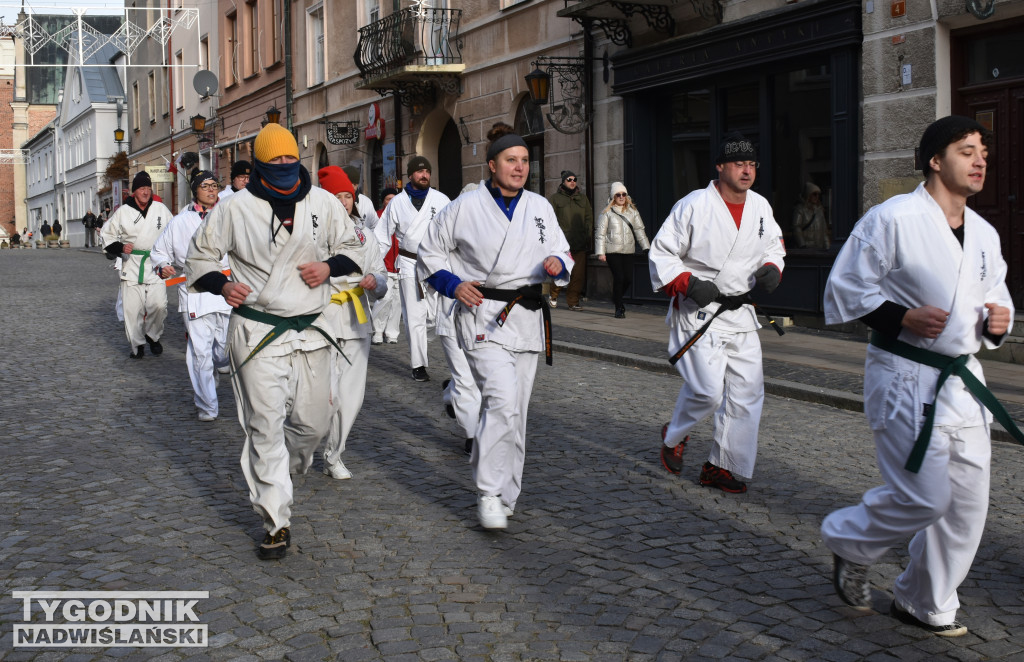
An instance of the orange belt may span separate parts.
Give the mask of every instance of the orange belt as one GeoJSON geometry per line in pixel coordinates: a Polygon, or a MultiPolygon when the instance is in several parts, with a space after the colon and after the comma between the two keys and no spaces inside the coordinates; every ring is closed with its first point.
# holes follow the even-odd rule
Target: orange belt
{"type": "MultiPolygon", "coordinates": [[[[178,276],[180,277],[169,278],[164,281],[166,286],[168,287],[182,283],[186,281],[186,276],[178,276]]],[[[231,273],[230,269],[226,269],[220,272],[230,277],[231,273]]]]}

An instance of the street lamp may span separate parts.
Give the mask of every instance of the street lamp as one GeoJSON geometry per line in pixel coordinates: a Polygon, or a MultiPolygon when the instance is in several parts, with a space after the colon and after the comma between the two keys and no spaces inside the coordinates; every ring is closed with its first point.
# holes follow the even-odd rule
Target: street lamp
{"type": "Polygon", "coordinates": [[[207,119],[202,115],[198,113],[190,118],[190,122],[191,128],[194,133],[202,133],[205,131],[205,127],[207,119]]]}
{"type": "Polygon", "coordinates": [[[531,100],[534,104],[539,105],[547,104],[549,95],[551,78],[550,74],[538,68],[525,76],[531,100]]]}
{"type": "Polygon", "coordinates": [[[114,135],[116,143],[117,141],[119,151],[121,151],[121,144],[125,138],[125,131],[119,127],[114,130],[114,135]]]}
{"type": "Polygon", "coordinates": [[[274,106],[272,106],[266,111],[267,123],[279,123],[281,112],[274,106]]]}

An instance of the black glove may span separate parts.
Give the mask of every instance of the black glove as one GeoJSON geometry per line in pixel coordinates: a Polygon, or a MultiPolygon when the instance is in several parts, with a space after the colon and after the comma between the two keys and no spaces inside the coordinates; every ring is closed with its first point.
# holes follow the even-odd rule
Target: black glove
{"type": "Polygon", "coordinates": [[[718,288],[713,282],[700,279],[692,275],[689,280],[686,296],[695,302],[700,308],[704,308],[716,299],[721,294],[718,288]]]}
{"type": "Polygon", "coordinates": [[[780,283],[781,277],[779,270],[774,266],[769,264],[765,264],[758,269],[754,275],[756,286],[760,288],[769,294],[775,291],[780,283]]]}

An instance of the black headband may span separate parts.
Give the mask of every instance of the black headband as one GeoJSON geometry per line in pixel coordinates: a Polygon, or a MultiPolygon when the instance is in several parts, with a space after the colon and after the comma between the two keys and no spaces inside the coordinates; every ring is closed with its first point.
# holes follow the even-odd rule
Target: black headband
{"type": "Polygon", "coordinates": [[[518,135],[513,133],[509,133],[502,136],[496,140],[489,146],[486,157],[487,161],[494,160],[500,152],[511,147],[520,146],[528,149],[527,145],[524,139],[518,135]]]}

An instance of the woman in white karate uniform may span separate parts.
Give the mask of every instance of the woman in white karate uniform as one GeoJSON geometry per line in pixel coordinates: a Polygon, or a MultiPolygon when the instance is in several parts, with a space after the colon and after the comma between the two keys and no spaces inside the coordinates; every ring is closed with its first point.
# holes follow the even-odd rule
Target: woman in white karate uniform
{"type": "Polygon", "coordinates": [[[420,243],[416,277],[435,290],[458,301],[454,311],[456,332],[482,397],[482,408],[472,460],[478,492],[478,517],[484,529],[506,529],[507,519],[514,511],[521,490],[527,414],[539,353],[549,347],[543,322],[541,285],[547,277],[566,286],[573,264],[568,245],[549,203],[541,196],[523,189],[529,173],[529,154],[525,141],[507,125],[499,124],[487,135],[491,142],[486,156],[492,179],[481,182],[479,189],[464,194],[442,209],[420,243]]]}
{"type": "Polygon", "coordinates": [[[375,239],[365,234],[359,223],[360,218],[355,207],[355,189],[345,171],[337,165],[319,169],[318,176],[320,186],[337,197],[356,226],[356,233],[363,245],[363,264],[367,265],[365,274],[353,274],[331,279],[332,303],[325,311],[342,352],[334,352],[334,374],[331,401],[336,411],[331,422],[324,452],[323,472],[335,479],[344,480],[353,476],[340,457],[345,450],[347,438],[364,401],[371,330],[369,294],[379,298],[385,295],[387,287],[386,271],[375,239]]]}

